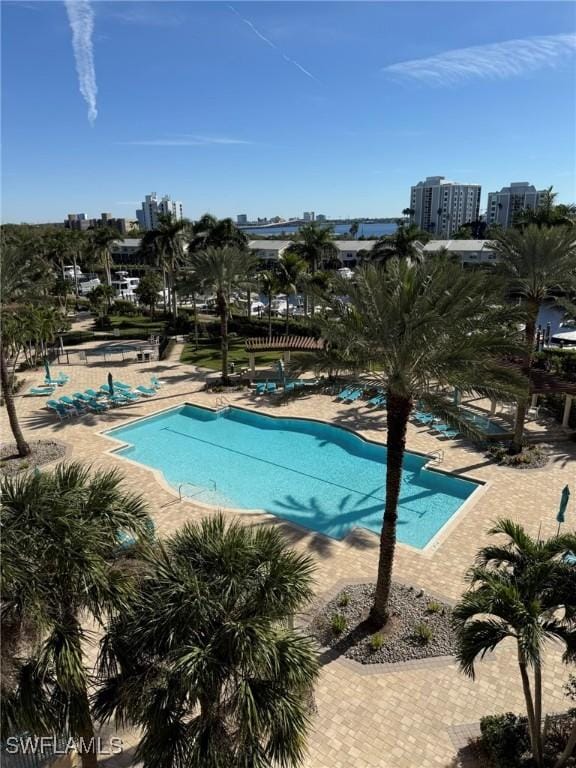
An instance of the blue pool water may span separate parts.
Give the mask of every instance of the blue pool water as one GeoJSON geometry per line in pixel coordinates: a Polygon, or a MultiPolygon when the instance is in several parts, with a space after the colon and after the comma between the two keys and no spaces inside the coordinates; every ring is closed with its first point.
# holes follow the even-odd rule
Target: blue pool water
{"type": "MultiPolygon", "coordinates": [[[[357,525],[380,533],[384,504],[386,459],[386,447],[363,440],[346,430],[326,424],[303,419],[274,418],[235,408],[228,408],[217,413],[203,408],[187,405],[173,410],[108,431],[107,435],[128,444],[117,452],[130,459],[162,471],[166,480],[176,489],[183,483],[182,493],[209,504],[263,510],[339,540],[357,525]]],[[[427,458],[409,453],[405,457],[397,535],[401,542],[420,548],[425,546],[478,486],[474,482],[424,469],[427,458]]]]}

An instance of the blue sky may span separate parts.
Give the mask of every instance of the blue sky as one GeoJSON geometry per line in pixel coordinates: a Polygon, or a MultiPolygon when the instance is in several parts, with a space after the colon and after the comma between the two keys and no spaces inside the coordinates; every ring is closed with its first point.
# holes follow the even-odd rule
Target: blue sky
{"type": "Polygon", "coordinates": [[[3,221],[59,221],[70,211],[95,216],[104,211],[131,218],[146,193],[168,194],[184,203],[185,215],[195,219],[206,210],[218,215],[289,216],[311,210],[331,216],[394,216],[409,204],[409,187],[429,174],[482,184],[482,196],[513,181],[529,181],[540,187],[554,185],[562,201],[575,201],[576,135],[576,6],[570,2],[212,2],[23,2],[2,2],[3,221]]]}

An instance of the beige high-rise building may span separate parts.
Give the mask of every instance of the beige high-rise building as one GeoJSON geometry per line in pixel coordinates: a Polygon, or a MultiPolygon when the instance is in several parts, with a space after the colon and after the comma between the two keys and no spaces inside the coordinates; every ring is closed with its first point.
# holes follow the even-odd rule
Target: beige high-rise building
{"type": "Polygon", "coordinates": [[[449,238],[464,224],[478,220],[479,216],[481,187],[479,184],[464,184],[447,180],[442,176],[428,177],[411,188],[410,208],[414,211],[410,221],[425,231],[434,234],[439,238],[449,238]]]}

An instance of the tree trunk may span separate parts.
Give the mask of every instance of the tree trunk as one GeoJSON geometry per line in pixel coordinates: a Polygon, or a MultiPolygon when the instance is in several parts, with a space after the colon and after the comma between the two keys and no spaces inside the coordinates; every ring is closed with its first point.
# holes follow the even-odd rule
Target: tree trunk
{"type": "MultiPolygon", "coordinates": [[[[529,301],[527,309],[527,316],[525,332],[525,340],[526,348],[524,360],[525,373],[529,378],[533,355],[536,332],[536,324],[540,308],[540,303],[536,301],[529,301]]],[[[521,453],[524,433],[524,426],[529,405],[530,393],[529,388],[525,397],[518,398],[518,404],[516,416],[514,437],[511,445],[510,452],[516,454],[521,453]]]]}
{"type": "Polygon", "coordinates": [[[90,720],[88,698],[86,695],[86,706],[88,713],[88,721],[76,736],[80,741],[78,753],[79,752],[82,768],[98,768],[98,760],[97,756],[95,735],[93,726],[90,720]]]}
{"type": "Polygon", "coordinates": [[[538,757],[539,751],[538,747],[539,743],[540,724],[536,722],[534,706],[527,669],[526,663],[523,659],[520,649],[518,649],[518,659],[523,689],[526,705],[529,732],[531,747],[536,766],[541,766],[541,762],[538,761],[538,757]]]}
{"type": "Polygon", "coordinates": [[[177,293],[174,277],[173,275],[171,279],[172,289],[172,298],[173,314],[175,320],[178,316],[177,293]]]}
{"type": "Polygon", "coordinates": [[[5,348],[2,347],[0,353],[0,370],[1,388],[8,417],[12,433],[16,443],[19,457],[24,457],[30,454],[31,450],[23,435],[18,420],[14,400],[13,392],[8,373],[8,367],[5,348]]]}
{"type": "Polygon", "coordinates": [[[195,291],[192,295],[193,301],[193,305],[194,327],[194,333],[195,351],[199,350],[198,349],[198,339],[199,335],[198,322],[198,316],[196,298],[195,291]]]}
{"type": "Polygon", "coordinates": [[[251,318],[251,289],[249,286],[247,289],[247,316],[250,321],[251,318]]]}
{"type": "Polygon", "coordinates": [[[221,291],[218,291],[217,296],[217,301],[220,318],[221,344],[222,368],[222,383],[227,386],[229,382],[228,359],[228,308],[226,299],[221,291]]]}
{"type": "Polygon", "coordinates": [[[272,296],[273,295],[269,294],[268,299],[268,338],[270,342],[272,338],[272,311],[271,304],[272,296]]]}
{"type": "Polygon", "coordinates": [[[162,271],[163,287],[163,309],[165,316],[167,312],[167,286],[166,275],[166,271],[163,267],[162,271]]]}
{"type": "Polygon", "coordinates": [[[571,732],[567,743],[565,748],[555,764],[554,763],[554,768],[564,768],[568,760],[572,755],[576,748],[576,720],[571,732]]]}
{"type": "Polygon", "coordinates": [[[534,698],[535,730],[535,734],[537,738],[537,764],[541,765],[543,761],[542,716],[542,673],[541,664],[537,662],[534,669],[534,698]]]}
{"type": "Polygon", "coordinates": [[[75,293],[77,299],[79,294],[79,290],[78,283],[79,285],[77,270],[77,255],[75,251],[73,254],[73,259],[74,275],[75,293]]]}
{"type": "Polygon", "coordinates": [[[388,618],[388,601],[390,592],[395,548],[399,498],[401,485],[408,419],[412,408],[412,397],[400,396],[387,392],[387,450],[386,495],[385,507],[380,539],[380,548],[376,589],[373,605],[369,617],[372,624],[376,627],[384,626],[388,618]]]}
{"type": "Polygon", "coordinates": [[[285,332],[286,336],[288,336],[289,330],[289,295],[287,292],[286,305],[286,313],[285,328],[285,332]]]}

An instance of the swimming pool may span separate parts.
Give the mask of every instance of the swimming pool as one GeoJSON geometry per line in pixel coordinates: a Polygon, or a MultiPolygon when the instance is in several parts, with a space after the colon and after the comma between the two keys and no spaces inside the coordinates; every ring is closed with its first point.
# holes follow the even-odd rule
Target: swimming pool
{"type": "MultiPolygon", "coordinates": [[[[110,431],[105,434],[127,444],[116,452],[127,458],[161,471],[169,485],[207,504],[265,511],[339,540],[357,525],[378,533],[381,529],[385,491],[386,447],[367,441],[344,429],[312,420],[272,417],[233,407],[217,412],[195,406],[185,405],[110,431]]],[[[407,452],[405,459],[398,522],[398,540],[421,549],[428,543],[479,485],[475,482],[424,468],[427,457],[407,452]]]]}

